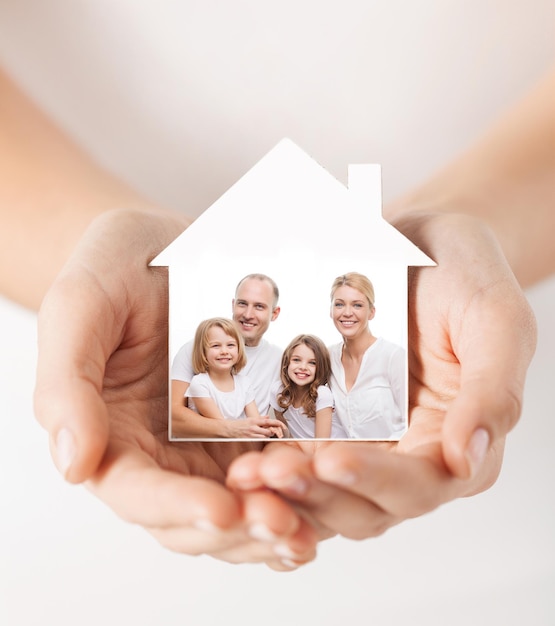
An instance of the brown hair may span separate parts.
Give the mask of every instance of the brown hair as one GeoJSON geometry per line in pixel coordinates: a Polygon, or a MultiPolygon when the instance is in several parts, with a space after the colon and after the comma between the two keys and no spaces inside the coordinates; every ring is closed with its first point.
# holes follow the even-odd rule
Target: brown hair
{"type": "Polygon", "coordinates": [[[200,323],[196,330],[193,346],[192,360],[192,364],[195,374],[208,372],[208,363],[206,357],[206,352],[208,345],[208,333],[211,328],[216,327],[220,327],[226,334],[230,336],[237,342],[238,350],[238,359],[231,371],[234,375],[242,370],[247,363],[243,340],[234,321],[226,318],[217,317],[205,320],[200,323]]]}
{"type": "Polygon", "coordinates": [[[280,375],[283,388],[277,398],[279,406],[285,411],[292,403],[294,399],[294,394],[296,386],[291,382],[287,372],[294,349],[300,345],[303,344],[313,351],[316,362],[315,377],[309,387],[308,392],[302,400],[302,408],[307,416],[311,418],[316,418],[316,401],[318,393],[318,387],[322,385],[328,384],[331,373],[331,367],[330,358],[328,350],[322,341],[316,336],[305,334],[301,334],[294,338],[287,347],[282,356],[280,375]]]}

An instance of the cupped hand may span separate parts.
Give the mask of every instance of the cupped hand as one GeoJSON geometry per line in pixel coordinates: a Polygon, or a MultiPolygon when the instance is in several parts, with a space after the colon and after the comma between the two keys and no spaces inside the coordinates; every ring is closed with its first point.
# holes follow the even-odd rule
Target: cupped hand
{"type": "Polygon", "coordinates": [[[328,442],[323,444],[294,442],[270,444],[263,453],[251,452],[234,461],[229,471],[228,483],[232,488],[244,491],[267,487],[293,501],[324,537],[337,533],[354,538],[376,536],[403,520],[426,513],[455,498],[472,495],[487,489],[496,479],[501,468],[505,437],[520,417],[525,376],[535,348],[536,332],[534,316],[493,235],[483,223],[471,217],[424,212],[399,218],[395,226],[437,262],[437,267],[413,269],[409,283],[409,365],[410,427],[400,442],[328,442]]]}
{"type": "Polygon", "coordinates": [[[284,500],[269,492],[235,494],[224,485],[228,465],[233,458],[257,444],[168,442],[167,276],[161,268],[148,268],[149,261],[187,227],[188,222],[178,215],[151,211],[120,210],[104,214],[91,225],[47,295],[39,312],[39,352],[35,400],[36,417],[49,433],[53,458],[62,474],[72,483],[83,483],[125,520],[143,526],[167,548],[190,554],[205,553],[230,562],[264,562],[276,569],[289,570],[314,558],[316,538],[313,530],[284,500]]]}

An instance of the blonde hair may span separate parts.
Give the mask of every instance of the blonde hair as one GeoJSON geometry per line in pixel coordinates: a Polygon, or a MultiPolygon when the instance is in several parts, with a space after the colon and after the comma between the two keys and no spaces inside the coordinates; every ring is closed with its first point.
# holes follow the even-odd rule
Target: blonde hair
{"type": "Polygon", "coordinates": [[[238,359],[231,371],[234,374],[240,372],[245,366],[247,362],[243,339],[236,325],[231,319],[217,317],[205,320],[200,323],[196,330],[193,346],[192,361],[192,366],[195,374],[208,372],[208,362],[206,356],[208,345],[208,333],[211,328],[216,327],[220,328],[237,342],[238,350],[238,359]]]}
{"type": "Polygon", "coordinates": [[[333,300],[334,294],[337,289],[342,286],[345,285],[361,292],[366,298],[371,308],[374,308],[374,303],[375,297],[374,292],[374,288],[370,280],[365,276],[356,272],[351,272],[340,276],[335,279],[332,285],[330,299],[333,300]]]}

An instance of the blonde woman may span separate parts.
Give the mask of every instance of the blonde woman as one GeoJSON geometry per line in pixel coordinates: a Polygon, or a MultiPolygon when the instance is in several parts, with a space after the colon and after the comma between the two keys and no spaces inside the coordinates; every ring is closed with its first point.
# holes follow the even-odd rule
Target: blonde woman
{"type": "Polygon", "coordinates": [[[337,415],[349,438],[364,439],[398,439],[407,427],[406,416],[405,351],[399,346],[372,334],[369,324],[375,314],[373,285],[367,277],[355,271],[335,278],[331,291],[331,317],[335,326],[342,336],[342,341],[330,347],[331,372],[330,383],[334,398],[337,415]]]}

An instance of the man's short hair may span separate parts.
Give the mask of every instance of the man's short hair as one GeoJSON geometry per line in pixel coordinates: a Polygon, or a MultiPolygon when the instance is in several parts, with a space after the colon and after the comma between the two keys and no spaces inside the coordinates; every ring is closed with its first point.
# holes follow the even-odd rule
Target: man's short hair
{"type": "Polygon", "coordinates": [[[279,291],[278,287],[276,283],[273,279],[266,275],[261,273],[251,273],[241,279],[237,285],[235,292],[235,296],[237,296],[237,293],[241,285],[247,280],[253,279],[268,282],[272,289],[274,297],[273,300],[273,309],[277,308],[279,297],[279,291]]]}

